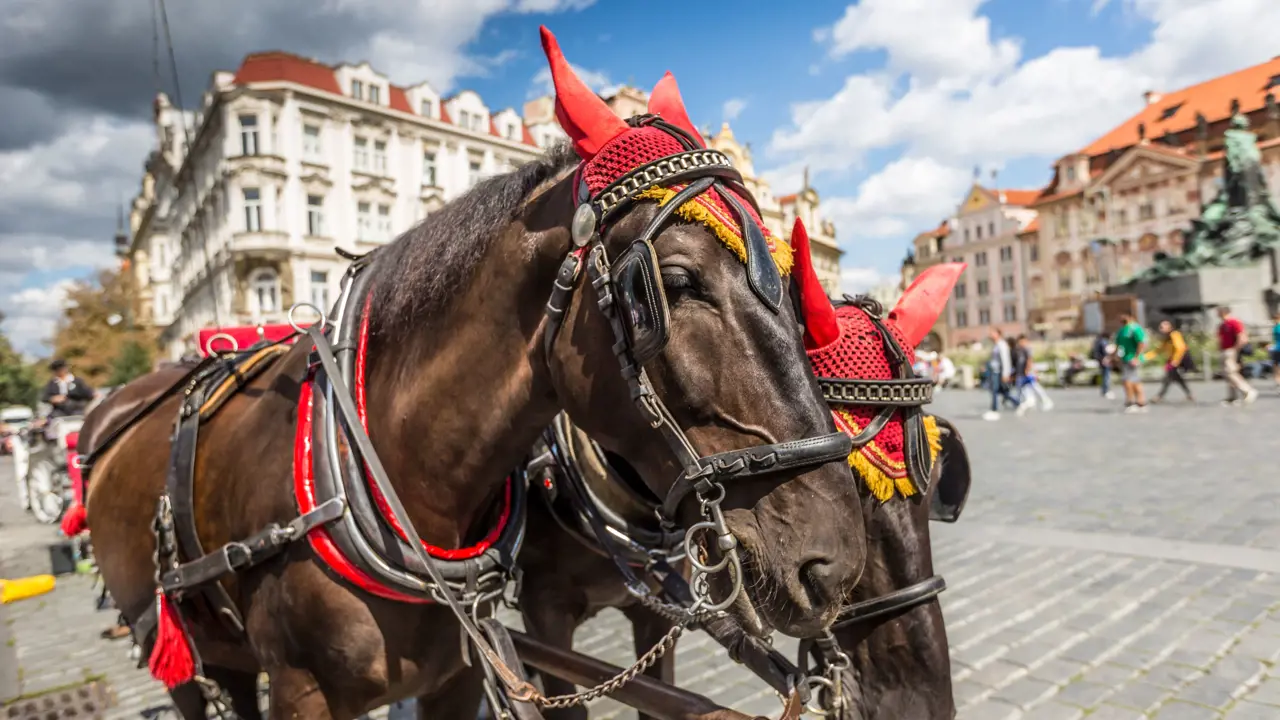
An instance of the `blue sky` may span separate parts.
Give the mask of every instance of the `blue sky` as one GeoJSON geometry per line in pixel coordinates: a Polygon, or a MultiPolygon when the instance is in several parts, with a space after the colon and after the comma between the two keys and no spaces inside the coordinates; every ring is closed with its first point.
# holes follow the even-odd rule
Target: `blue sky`
{"type": "MultiPolygon", "coordinates": [[[[859,290],[893,276],[913,234],[936,225],[961,199],[979,165],[984,184],[996,168],[1000,187],[1039,188],[1049,180],[1052,160],[1084,145],[1139,109],[1143,90],[1171,90],[1280,54],[1280,2],[1269,0],[825,0],[785,3],[709,1],[666,3],[602,0],[388,0],[371,4],[225,0],[170,9],[187,102],[195,98],[214,69],[233,69],[247,51],[282,48],[332,63],[365,59],[403,85],[427,79],[447,93],[464,87],[476,89],[492,108],[519,106],[538,90],[533,78],[545,67],[536,30],[544,22],[556,33],[567,56],[596,86],[629,82],[647,89],[668,69],[675,73],[694,122],[717,128],[728,112],[737,138],[753,146],[755,163],[780,195],[794,189],[807,166],[844,250],[845,289],[859,290]]],[[[63,23],[52,3],[34,3],[0,20],[0,46],[18,49],[0,57],[0,100],[10,116],[0,131],[0,309],[8,315],[3,327],[25,351],[41,353],[57,313],[65,283],[110,263],[117,199],[135,194],[143,159],[155,140],[147,118],[152,95],[150,15],[136,0],[96,0],[82,23],[63,23]]]]}

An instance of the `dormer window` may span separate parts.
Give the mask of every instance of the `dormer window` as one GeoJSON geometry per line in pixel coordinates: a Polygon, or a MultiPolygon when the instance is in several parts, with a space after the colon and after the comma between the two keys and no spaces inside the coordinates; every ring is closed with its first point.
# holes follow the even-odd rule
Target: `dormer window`
{"type": "Polygon", "coordinates": [[[434,105],[432,101],[428,99],[421,100],[420,109],[420,114],[425,117],[434,117],[434,105]]]}
{"type": "MultiPolygon", "coordinates": [[[[1164,109],[1161,114],[1160,120],[1167,120],[1173,117],[1183,105],[1185,103],[1178,103],[1164,109]]],[[[1275,80],[1274,76],[1271,80],[1275,80]]]]}
{"type": "Polygon", "coordinates": [[[351,94],[353,98],[359,99],[363,99],[364,91],[363,81],[354,78],[351,82],[351,94]]]}
{"type": "Polygon", "coordinates": [[[1273,88],[1280,87],[1280,74],[1277,74],[1270,77],[1267,84],[1264,89],[1269,90],[1273,88]]]}
{"type": "Polygon", "coordinates": [[[465,110],[459,112],[459,125],[464,128],[470,129],[472,127],[471,120],[471,114],[465,110]]]}
{"type": "Polygon", "coordinates": [[[1069,183],[1075,182],[1077,177],[1075,165],[1069,165],[1066,169],[1065,176],[1066,174],[1066,181],[1069,183]]]}
{"type": "Polygon", "coordinates": [[[374,85],[370,85],[368,89],[368,99],[370,103],[376,104],[380,104],[380,86],[374,85]]]}

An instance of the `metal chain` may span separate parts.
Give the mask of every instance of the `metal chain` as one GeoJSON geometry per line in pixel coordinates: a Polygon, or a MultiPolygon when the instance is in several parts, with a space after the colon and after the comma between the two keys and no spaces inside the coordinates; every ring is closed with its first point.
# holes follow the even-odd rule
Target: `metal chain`
{"type": "Polygon", "coordinates": [[[831,632],[827,631],[822,639],[817,641],[819,663],[823,668],[822,674],[808,676],[803,680],[813,691],[813,702],[805,707],[810,713],[826,717],[841,717],[845,703],[844,692],[843,673],[852,666],[851,658],[845,653],[831,632]]]}
{"type": "Polygon", "coordinates": [[[614,692],[629,683],[645,671],[672,649],[685,630],[686,624],[677,624],[671,628],[657,644],[638,659],[632,666],[600,684],[583,692],[566,695],[547,697],[535,691],[530,701],[545,709],[564,709],[587,703],[614,692]]]}

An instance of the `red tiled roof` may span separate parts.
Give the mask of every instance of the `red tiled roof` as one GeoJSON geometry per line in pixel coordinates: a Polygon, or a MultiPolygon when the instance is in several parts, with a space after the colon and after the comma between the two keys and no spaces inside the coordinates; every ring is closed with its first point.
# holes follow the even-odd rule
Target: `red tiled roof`
{"type": "Polygon", "coordinates": [[[1031,220],[1026,227],[1020,230],[1018,234],[1030,234],[1038,231],[1040,227],[1039,218],[1038,216],[1031,220]]]}
{"type": "Polygon", "coordinates": [[[490,117],[489,130],[490,134],[497,137],[502,137],[500,132],[492,115],[490,117]]]}
{"type": "Polygon", "coordinates": [[[389,88],[389,104],[391,109],[410,114],[417,114],[410,104],[405,89],[392,85],[389,88]]]}
{"type": "Polygon", "coordinates": [[[239,84],[274,81],[286,81],[337,94],[342,94],[333,69],[318,62],[282,51],[269,51],[247,55],[235,75],[234,82],[239,84]]]}
{"type": "Polygon", "coordinates": [[[1171,132],[1176,133],[1187,131],[1196,127],[1196,113],[1203,114],[1209,124],[1229,117],[1232,99],[1239,100],[1241,113],[1250,113],[1265,107],[1265,96],[1274,89],[1268,87],[1273,77],[1280,76],[1280,55],[1266,62],[1161,96],[1159,100],[1148,104],[1142,110],[1083,149],[1082,153],[1095,156],[1134,145],[1139,141],[1138,126],[1143,124],[1146,138],[1156,138],[1171,132]]]}
{"type": "Polygon", "coordinates": [[[789,204],[794,202],[797,198],[798,194],[789,194],[784,196],[777,198],[778,204],[789,204]]]}
{"type": "Polygon", "coordinates": [[[522,139],[524,143],[536,147],[537,144],[528,127],[522,123],[522,139]]]}
{"type": "Polygon", "coordinates": [[[1035,201],[1042,193],[1042,189],[1024,190],[1009,189],[995,191],[1001,199],[1004,204],[1021,207],[1029,205],[1035,201]]]}

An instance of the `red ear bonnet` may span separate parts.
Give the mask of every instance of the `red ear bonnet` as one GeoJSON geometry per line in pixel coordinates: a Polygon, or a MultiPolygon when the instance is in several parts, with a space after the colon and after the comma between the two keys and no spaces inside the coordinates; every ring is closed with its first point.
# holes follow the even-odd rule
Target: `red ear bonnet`
{"type": "Polygon", "coordinates": [[[892,311],[888,314],[888,320],[898,327],[905,339],[908,347],[913,348],[921,342],[933,326],[943,310],[955,284],[966,267],[967,263],[944,263],[927,269],[919,275],[905,291],[892,311]]]}
{"type": "Polygon", "coordinates": [[[630,129],[577,75],[564,57],[554,35],[543,25],[540,29],[542,45],[549,63],[552,78],[556,93],[555,107],[557,120],[572,142],[576,152],[585,161],[591,159],[611,140],[630,129]]]}
{"type": "Polygon", "coordinates": [[[688,132],[699,144],[703,145],[701,134],[697,131],[687,113],[674,76],[668,70],[656,85],[650,97],[648,104],[648,112],[659,115],[666,121],[688,132]]]}
{"type": "Polygon", "coordinates": [[[839,339],[840,332],[835,312],[816,275],[810,253],[810,245],[806,229],[801,219],[797,216],[791,237],[794,259],[793,281],[797,283],[805,328],[805,345],[807,350],[812,351],[824,349],[839,339]]]}

